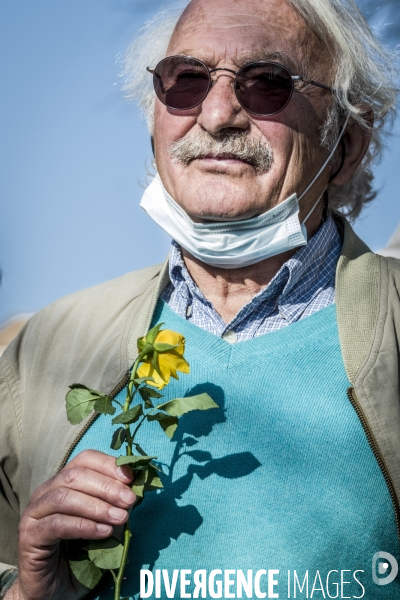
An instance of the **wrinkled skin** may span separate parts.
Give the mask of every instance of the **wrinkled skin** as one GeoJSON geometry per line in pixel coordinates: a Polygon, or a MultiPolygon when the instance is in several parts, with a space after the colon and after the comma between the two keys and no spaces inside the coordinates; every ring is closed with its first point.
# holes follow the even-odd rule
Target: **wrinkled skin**
{"type": "MultiPolygon", "coordinates": [[[[332,93],[314,86],[297,83],[291,100],[284,110],[274,116],[262,117],[249,114],[238,103],[232,87],[233,75],[227,72],[217,72],[211,76],[217,80],[201,105],[188,111],[171,110],[156,99],[154,119],[154,137],[156,165],[166,189],[194,221],[247,219],[263,213],[296,192],[300,195],[328,157],[328,152],[320,145],[321,130],[333,101],[332,93]],[[271,170],[259,175],[249,163],[234,159],[201,158],[192,161],[186,166],[172,161],[169,151],[170,144],[183,137],[192,135],[201,129],[216,137],[228,132],[240,132],[270,142],[275,156],[271,170]]],[[[288,2],[281,0],[193,0],[181,18],[168,46],[167,55],[186,54],[201,59],[209,68],[224,67],[237,71],[245,62],[270,57],[287,65],[293,73],[332,86],[333,74],[320,42],[288,2]]],[[[245,304],[268,283],[295,250],[272,257],[246,268],[225,270],[205,265],[184,250],[183,255],[188,270],[198,286],[227,324],[245,304]]],[[[370,135],[353,123],[345,134],[346,160],[333,185],[342,185],[348,181],[357,168],[368,148],[370,135]]],[[[327,187],[330,176],[338,169],[341,157],[339,150],[322,175],[300,203],[300,220],[302,220],[327,187]]],[[[323,207],[321,201],[306,224],[309,239],[319,228],[323,207]]]]}
{"type": "Polygon", "coordinates": [[[128,468],[118,468],[115,463],[115,458],[96,451],[89,450],[80,453],[59,473],[41,486],[34,492],[27,507],[22,515],[19,528],[19,582],[6,595],[6,599],[31,600],[73,600],[85,597],[88,590],[79,584],[71,574],[64,556],[60,542],[64,540],[84,539],[95,540],[103,539],[112,534],[113,527],[124,524],[128,518],[128,510],[137,498],[128,486],[133,480],[132,471],[128,468]]]}
{"type": "MultiPolygon", "coordinates": [[[[282,201],[295,191],[301,193],[328,156],[320,144],[320,130],[332,101],[331,93],[312,86],[300,86],[287,107],[275,116],[262,118],[249,115],[238,104],[231,85],[232,75],[223,71],[202,105],[190,111],[172,111],[156,100],[154,137],[157,167],[167,190],[194,220],[215,219],[244,219],[260,214],[282,201]],[[270,171],[259,176],[250,165],[238,160],[197,159],[185,167],[172,162],[168,149],[172,142],[201,128],[216,136],[227,131],[245,131],[248,135],[267,139],[273,147],[275,160],[270,171]]],[[[127,511],[135,499],[128,487],[132,480],[131,473],[117,470],[114,458],[92,451],[79,454],[64,470],[35,491],[21,519],[19,545],[20,581],[6,595],[6,600],[73,600],[84,597],[85,592],[71,577],[61,553],[61,539],[101,539],[109,536],[113,526],[123,524],[128,518],[127,511]],[[111,516],[111,508],[121,511],[111,516]],[[96,527],[100,524],[105,528],[101,531],[96,527]]],[[[245,62],[265,57],[265,53],[283,52],[291,71],[330,85],[333,78],[319,42],[286,0],[194,0],[184,14],[171,40],[167,54],[186,53],[201,59],[210,67],[226,67],[236,70],[245,62]]],[[[267,284],[291,253],[285,253],[244,269],[223,271],[204,265],[185,252],[184,258],[194,280],[227,323],[250,298],[267,284]]],[[[363,158],[369,143],[369,136],[354,125],[346,132],[346,162],[334,183],[341,186],[350,178],[363,158]]],[[[338,155],[302,202],[300,217],[304,216],[315,201],[323,192],[330,176],[341,162],[338,155]]],[[[309,237],[318,229],[322,208],[320,204],[307,223],[309,237]]]]}
{"type": "MultiPolygon", "coordinates": [[[[329,154],[320,144],[320,131],[333,100],[331,92],[309,85],[296,83],[292,99],[283,111],[270,117],[258,117],[246,112],[239,104],[232,88],[233,75],[227,72],[219,72],[212,75],[217,81],[202,104],[189,111],[179,111],[166,108],[160,101],[156,100],[154,137],[157,167],[166,188],[191,217],[200,220],[210,217],[225,219],[243,219],[252,217],[266,211],[296,192],[300,195],[329,154]],[[250,136],[267,139],[273,147],[275,159],[272,170],[259,176],[252,166],[239,160],[196,159],[186,167],[172,162],[167,147],[181,137],[192,135],[201,128],[215,136],[228,131],[244,131],[250,136]]],[[[202,59],[210,68],[226,67],[237,71],[245,62],[261,59],[278,52],[286,56],[286,64],[292,72],[331,85],[333,76],[328,60],[323,61],[323,48],[296,12],[283,0],[195,0],[181,20],[169,45],[167,55],[183,53],[202,59]]],[[[337,167],[337,163],[330,166],[302,203],[301,216],[305,215],[314,202],[323,192],[331,175],[337,167]]],[[[358,155],[353,165],[350,154],[337,182],[341,184],[348,180],[360,160],[358,155]]],[[[321,209],[313,222],[318,225],[321,209]]],[[[285,59],[280,56],[277,61],[281,62],[285,59]]]]}

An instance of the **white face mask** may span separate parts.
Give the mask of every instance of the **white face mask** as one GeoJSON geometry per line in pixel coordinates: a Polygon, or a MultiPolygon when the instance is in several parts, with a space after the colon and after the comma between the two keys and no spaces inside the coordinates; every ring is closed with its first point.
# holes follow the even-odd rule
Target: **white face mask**
{"type": "Polygon", "coordinates": [[[348,116],[333,149],[320,170],[298,199],[296,193],[268,211],[254,218],[231,222],[195,223],[166,191],[158,174],[144,192],[140,205],[156,223],[193,256],[207,264],[226,269],[245,267],[256,263],[268,258],[307,244],[307,235],[305,223],[316,207],[320,199],[319,198],[300,225],[299,218],[299,202],[319,177],[333,156],[349,120],[348,116]]]}

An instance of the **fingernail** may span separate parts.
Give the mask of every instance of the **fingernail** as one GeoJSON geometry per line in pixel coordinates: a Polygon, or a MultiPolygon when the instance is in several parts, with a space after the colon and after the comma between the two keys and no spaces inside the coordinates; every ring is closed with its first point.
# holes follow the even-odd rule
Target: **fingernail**
{"type": "Polygon", "coordinates": [[[126,514],[127,514],[125,510],[114,507],[113,507],[109,509],[108,513],[111,519],[116,521],[119,522],[126,518],[126,514]]]}
{"type": "Polygon", "coordinates": [[[121,500],[126,504],[129,505],[133,504],[136,499],[136,495],[130,490],[126,488],[121,491],[120,496],[121,500]]]}
{"type": "Polygon", "coordinates": [[[133,475],[132,470],[128,467],[117,467],[117,472],[118,476],[124,479],[132,480],[133,475]]]}
{"type": "Polygon", "coordinates": [[[98,523],[96,526],[97,531],[102,534],[111,534],[113,528],[108,525],[98,523]]]}

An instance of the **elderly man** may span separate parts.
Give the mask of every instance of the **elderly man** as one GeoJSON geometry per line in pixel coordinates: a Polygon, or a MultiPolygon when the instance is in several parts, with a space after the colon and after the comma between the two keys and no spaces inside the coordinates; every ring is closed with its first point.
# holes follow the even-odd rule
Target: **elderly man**
{"type": "MultiPolygon", "coordinates": [[[[3,591],[7,600],[76,599],[89,594],[72,576],[66,557],[65,540],[101,540],[126,521],[135,497],[130,488],[133,473],[117,467],[109,449],[110,423],[104,416],[73,426],[67,421],[64,398],[70,384],[77,381],[112,395],[123,394],[138,338],[158,321],[185,335],[191,373],[168,386],[169,397],[183,397],[194,389],[209,392],[220,408],[183,421],[171,443],[149,430],[143,441],[166,461],[164,491],[146,499],[131,517],[133,540],[123,596],[137,595],[140,569],[164,573],[163,585],[151,597],[172,597],[173,571],[187,570],[174,596],[187,597],[195,588],[194,571],[215,582],[197,589],[193,597],[234,597],[241,595],[267,597],[333,597],[400,598],[400,588],[394,577],[399,550],[400,440],[399,377],[399,267],[395,261],[374,255],[356,236],[340,211],[356,216],[372,196],[369,162],[379,148],[381,127],[395,105],[396,91],[390,77],[391,62],[352,3],[339,0],[192,0],[177,20],[167,12],[152,24],[127,57],[127,89],[139,98],[148,115],[158,173],[142,199],[143,209],[174,238],[168,264],[144,270],[63,299],[36,315],[2,358],[0,461],[0,561],[4,564],[3,591]],[[379,569],[374,584],[370,563],[379,551],[389,553],[388,563],[379,569]],[[235,572],[247,579],[236,588],[235,572]],[[154,92],[146,91],[153,76],[154,92]]],[[[113,599],[112,581],[104,578],[90,597],[113,599]]]]}

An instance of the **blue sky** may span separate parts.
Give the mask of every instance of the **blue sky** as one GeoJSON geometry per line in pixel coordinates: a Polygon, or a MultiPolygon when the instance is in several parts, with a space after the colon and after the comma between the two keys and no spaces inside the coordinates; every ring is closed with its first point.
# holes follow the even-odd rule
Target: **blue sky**
{"type": "MultiPolygon", "coordinates": [[[[17,313],[35,311],[61,296],[164,259],[168,251],[169,239],[138,207],[151,154],[148,132],[134,105],[127,103],[118,88],[118,66],[115,59],[126,47],[139,27],[164,3],[160,0],[14,0],[0,3],[0,56],[2,79],[0,102],[0,196],[1,200],[0,231],[0,267],[3,272],[3,281],[0,290],[0,322],[17,313]]],[[[396,123],[381,165],[376,169],[379,198],[365,212],[355,227],[357,231],[374,250],[384,246],[400,220],[399,192],[400,166],[400,125],[396,123]]],[[[400,33],[390,11],[394,1],[387,2],[387,8],[369,0],[363,2],[372,22],[383,30],[393,45],[400,33]]]]}

